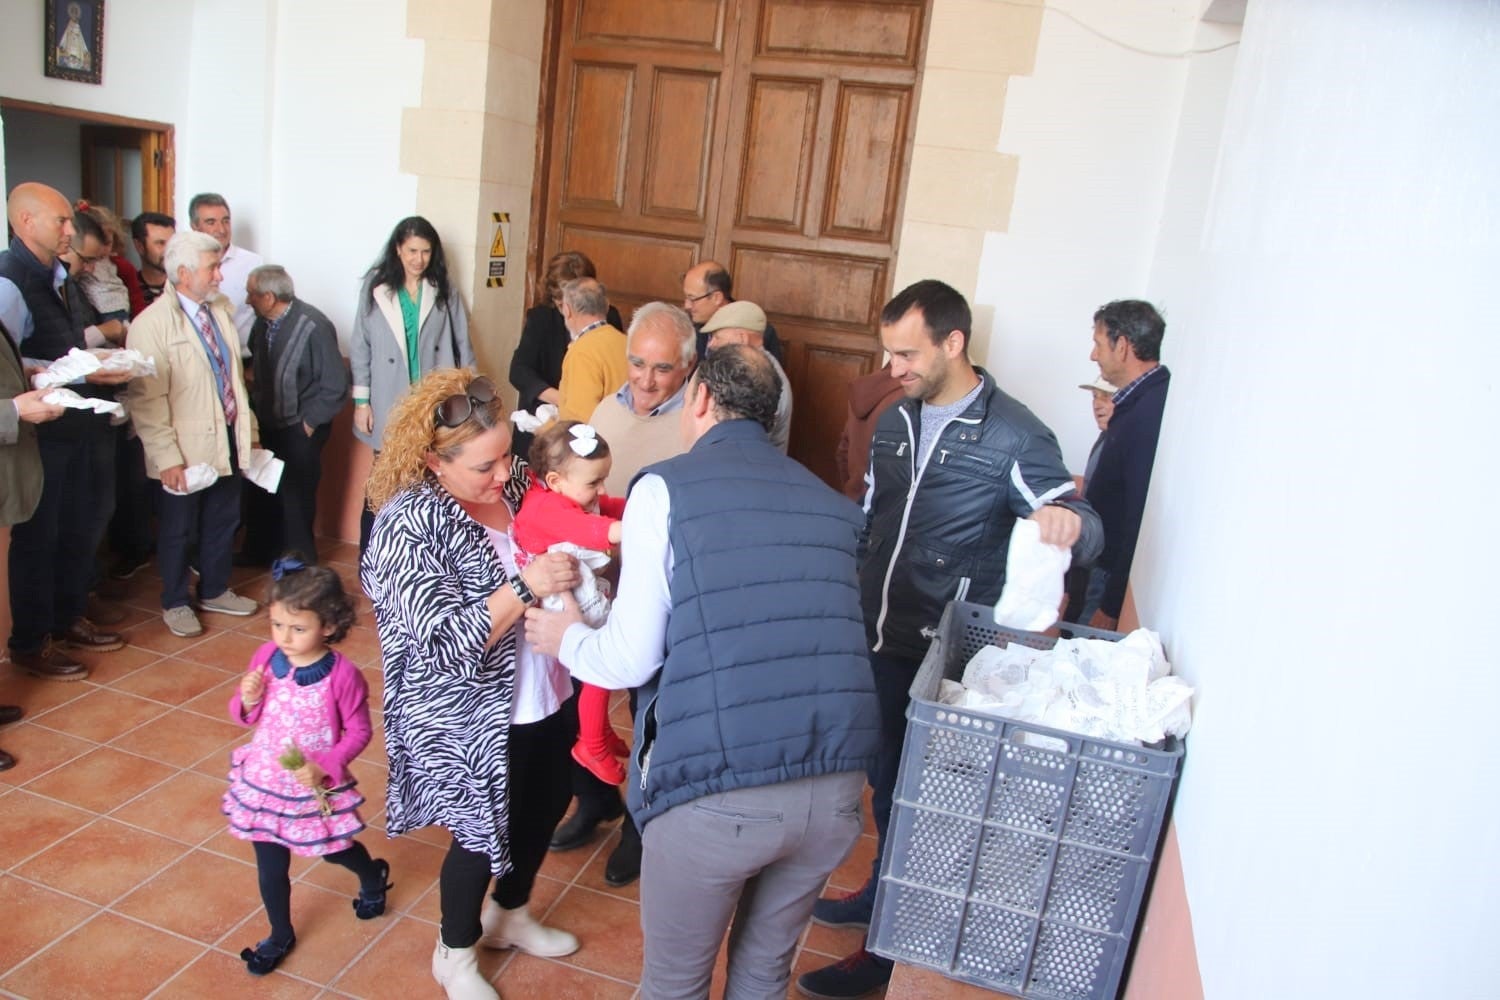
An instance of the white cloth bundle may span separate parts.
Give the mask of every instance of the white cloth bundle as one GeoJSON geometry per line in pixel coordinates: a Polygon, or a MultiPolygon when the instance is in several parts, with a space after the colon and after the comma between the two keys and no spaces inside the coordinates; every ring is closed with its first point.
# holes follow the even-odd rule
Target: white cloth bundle
{"type": "Polygon", "coordinates": [[[1011,535],[1004,588],[994,610],[995,624],[1024,631],[1042,631],[1052,626],[1058,617],[1064,589],[1064,576],[1071,562],[1071,550],[1042,542],[1039,524],[1029,519],[1015,522],[1011,535]]]}
{"type": "Polygon", "coordinates": [[[57,387],[46,393],[42,398],[44,403],[75,409],[86,409],[123,420],[125,412],[124,407],[116,401],[93,397],[85,397],[70,389],[57,387]]]}
{"type": "Polygon", "coordinates": [[[542,427],[557,419],[559,410],[555,404],[541,404],[533,414],[523,410],[517,410],[512,412],[510,417],[517,430],[527,433],[534,433],[542,427]]]}
{"type": "MultiPolygon", "coordinates": [[[[578,559],[581,581],[572,593],[580,608],[584,621],[592,628],[599,628],[606,622],[611,604],[608,589],[608,582],[596,575],[597,571],[602,570],[611,560],[607,553],[585,548],[570,542],[560,542],[549,546],[548,552],[563,552],[578,559]]],[[[543,598],[542,606],[548,610],[561,611],[566,607],[560,597],[554,594],[543,598]]]]}
{"type": "Polygon", "coordinates": [[[242,472],[248,480],[269,493],[276,493],[285,465],[284,461],[278,458],[270,450],[260,449],[252,449],[249,458],[249,466],[242,472]]]}
{"type": "Polygon", "coordinates": [[[1171,674],[1158,637],[1147,629],[1137,629],[1118,642],[1082,638],[1059,640],[1052,650],[1039,650],[1018,644],[981,649],[966,665],[961,684],[944,680],[938,697],[943,703],[1103,739],[1154,744],[1168,735],[1184,736],[1190,728],[1192,687],[1171,674]]]}
{"type": "MultiPolygon", "coordinates": [[[[271,452],[263,449],[251,449],[248,467],[242,473],[246,479],[270,493],[277,491],[285,463],[271,452]]],[[[178,491],[162,486],[165,491],[180,496],[200,491],[212,485],[219,477],[214,467],[206,462],[185,467],[184,473],[187,487],[184,491],[178,491]]]]}
{"type": "Polygon", "coordinates": [[[67,354],[48,365],[46,369],[33,377],[33,387],[43,389],[65,385],[99,371],[128,372],[132,378],[156,374],[155,360],[133,349],[106,349],[84,350],[72,347],[67,354]]]}

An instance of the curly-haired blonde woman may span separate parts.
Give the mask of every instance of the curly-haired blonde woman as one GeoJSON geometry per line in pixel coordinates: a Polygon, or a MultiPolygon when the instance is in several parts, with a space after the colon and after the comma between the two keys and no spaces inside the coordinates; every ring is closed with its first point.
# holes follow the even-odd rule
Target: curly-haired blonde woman
{"type": "Polygon", "coordinates": [[[476,966],[475,946],[514,947],[542,956],[567,955],[579,946],[572,934],[537,924],[525,906],[551,832],[568,805],[568,755],[574,736],[569,713],[560,710],[571,688],[565,671],[548,658],[529,656],[515,626],[539,597],[570,590],[580,582],[576,564],[569,556],[543,555],[518,573],[510,556],[507,528],[529,477],[524,463],[512,457],[508,416],[490,381],[466,369],[441,369],[424,376],[394,408],[367,487],[370,506],[378,511],[360,579],[374,603],[385,672],[384,717],[388,760],[387,829],[391,836],[428,825],[443,826],[454,836],[440,877],[441,930],[432,965],[434,977],[454,1000],[487,1000],[496,996],[476,966]],[[497,876],[494,894],[485,899],[491,876],[497,876]]]}

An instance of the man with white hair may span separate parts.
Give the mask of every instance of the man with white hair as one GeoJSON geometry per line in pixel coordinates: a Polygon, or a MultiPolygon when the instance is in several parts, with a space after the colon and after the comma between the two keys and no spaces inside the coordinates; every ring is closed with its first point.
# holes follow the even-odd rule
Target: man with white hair
{"type": "Polygon", "coordinates": [[[155,360],[156,374],[132,381],[128,396],[129,407],[145,452],[148,476],[161,482],[158,548],[165,625],[177,636],[196,636],[204,631],[189,602],[188,548],[197,542],[200,610],[246,617],[257,611],[257,603],[229,590],[233,540],[240,518],[241,470],[247,467],[256,429],[245,385],[237,330],[220,290],[220,243],[207,233],[185,232],[171,238],[164,253],[169,289],[131,324],[130,345],[155,360]],[[208,465],[217,476],[207,487],[188,480],[188,469],[208,465]]]}
{"type": "MultiPolygon", "coordinates": [[[[703,326],[701,332],[709,335],[707,351],[730,344],[745,344],[765,351],[766,314],[758,304],[741,299],[722,305],[703,326]]],[[[781,391],[770,436],[771,441],[783,454],[787,453],[792,413],[792,390],[788,377],[774,355],[766,351],[779,378],[781,391]]]]}

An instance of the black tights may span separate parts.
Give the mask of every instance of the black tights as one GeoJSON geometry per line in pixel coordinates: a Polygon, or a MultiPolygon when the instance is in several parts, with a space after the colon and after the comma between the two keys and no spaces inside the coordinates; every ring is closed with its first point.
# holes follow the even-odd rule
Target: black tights
{"type": "MultiPolygon", "coordinates": [[[[294,938],[290,912],[290,850],[284,845],[255,841],[253,845],[257,863],[260,892],[271,929],[270,939],[279,944],[285,944],[294,938]]],[[[380,870],[364,846],[357,841],[343,851],[323,856],[324,860],[348,869],[359,877],[362,889],[374,890],[383,887],[380,870]]]]}
{"type": "Polygon", "coordinates": [[[485,894],[491,883],[491,859],[484,853],[467,850],[454,839],[444,860],[440,873],[441,938],[444,944],[451,948],[472,948],[482,935],[480,916],[485,894]]]}
{"type": "MultiPolygon", "coordinates": [[[[509,850],[512,870],[494,881],[493,899],[504,909],[516,909],[527,905],[538,871],[546,857],[551,833],[566,810],[571,794],[569,775],[573,763],[570,752],[577,737],[576,711],[572,704],[535,723],[512,725],[508,737],[509,850]]],[[[487,889],[491,886],[489,857],[467,850],[454,841],[444,862],[440,874],[440,898],[443,942],[451,948],[472,947],[482,934],[479,918],[487,889]]]]}

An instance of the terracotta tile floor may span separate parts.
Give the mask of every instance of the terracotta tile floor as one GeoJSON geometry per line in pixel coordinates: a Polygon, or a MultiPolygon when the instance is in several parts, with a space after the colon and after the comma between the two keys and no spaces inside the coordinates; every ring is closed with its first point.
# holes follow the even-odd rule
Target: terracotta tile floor
{"type": "MultiPolygon", "coordinates": [[[[279,970],[262,981],[249,978],[236,955],[265,933],[251,850],[226,834],[219,810],[229,749],[247,736],[227,719],[227,699],[251,653],[268,635],[264,610],[250,619],[204,614],[205,635],[189,640],[170,635],[159,618],[159,579],[147,569],[129,583],[125,650],[85,656],[94,674],[80,683],[42,682],[0,665],[0,703],[19,704],[28,712],[23,722],[0,730],[0,746],[17,756],[18,766],[0,774],[0,911],[7,915],[0,939],[0,996],[35,998],[202,998],[211,996],[421,998],[441,996],[428,971],[438,920],[436,880],[447,841],[441,830],[424,830],[392,841],[373,828],[363,838],[373,853],[390,860],[395,884],[386,917],[364,923],[352,917],[348,873],[310,859],[294,859],[293,908],[300,944],[279,970]]],[[[605,861],[618,838],[612,824],[590,846],[547,858],[533,900],[534,913],[579,934],[584,946],[566,959],[548,960],[507,952],[485,952],[480,965],[506,998],[630,998],[637,995],[641,948],[636,885],[613,890],[602,881],[605,861]]],[[[795,960],[794,974],[828,963],[860,944],[860,933],[810,927],[795,960]]],[[[377,735],[354,769],[368,800],[366,820],[380,829],[386,769],[377,716],[377,735]]],[[[381,680],[369,602],[359,596],[360,623],[342,648],[363,666],[377,705],[381,680]]],[[[876,842],[868,833],[829,882],[847,889],[862,881],[876,842]]],[[[321,555],[358,592],[354,547],[328,542],[321,555]]],[[[238,569],[232,584],[239,592],[263,600],[268,577],[238,569]]],[[[622,697],[616,720],[626,725],[622,697]]]]}

